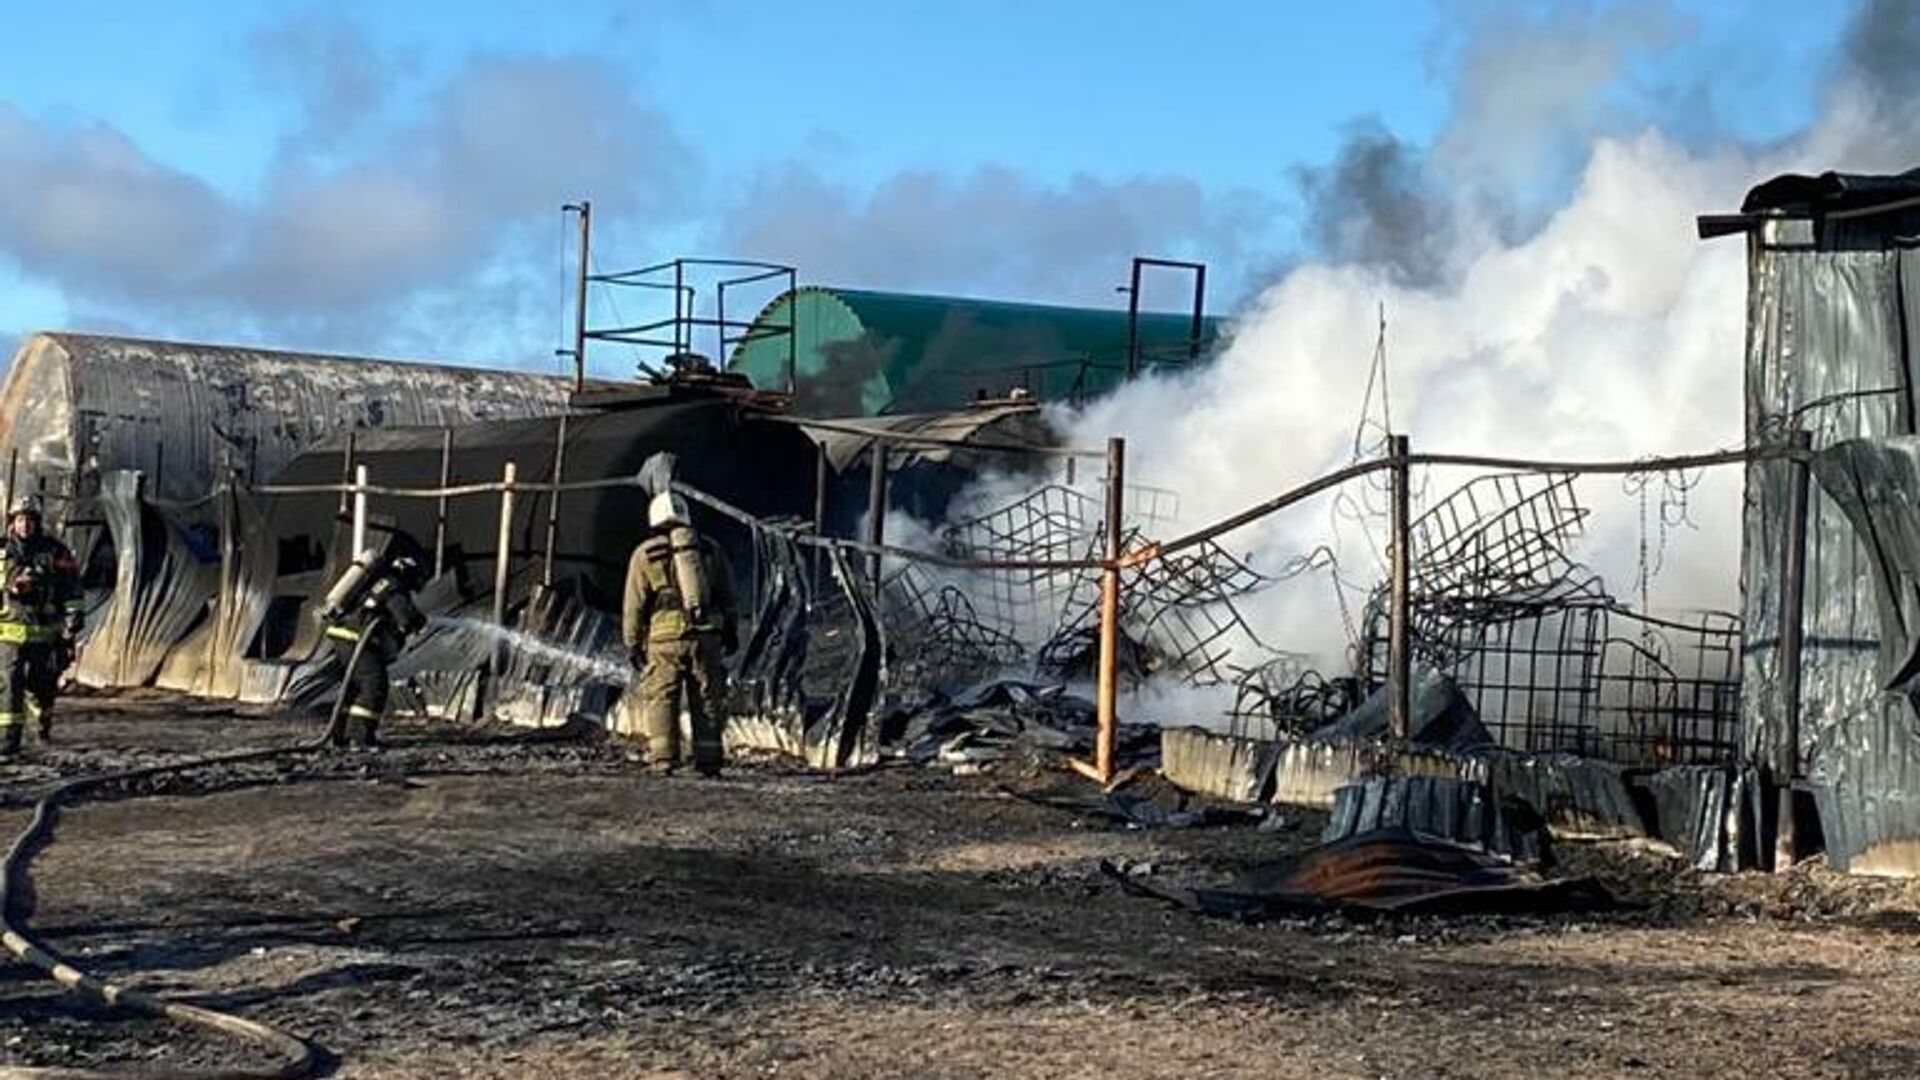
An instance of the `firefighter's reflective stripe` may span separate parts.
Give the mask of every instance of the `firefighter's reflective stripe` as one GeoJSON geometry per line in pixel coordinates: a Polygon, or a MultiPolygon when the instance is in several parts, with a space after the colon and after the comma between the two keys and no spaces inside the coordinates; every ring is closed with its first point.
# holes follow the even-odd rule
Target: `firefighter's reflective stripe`
{"type": "Polygon", "coordinates": [[[0,729],[16,726],[21,723],[22,714],[15,712],[0,712],[0,729]]]}
{"type": "Polygon", "coordinates": [[[350,627],[337,625],[328,626],[324,634],[328,637],[350,642],[358,641],[361,636],[360,632],[350,627]]]}
{"type": "Polygon", "coordinates": [[[0,644],[16,644],[50,642],[58,639],[61,635],[61,629],[56,625],[0,621],[0,644]]]}
{"type": "Polygon", "coordinates": [[[63,605],[64,611],[70,614],[84,614],[86,609],[86,602],[82,599],[76,599],[67,602],[63,605]]]}
{"type": "Polygon", "coordinates": [[[350,705],[347,710],[348,715],[357,718],[365,718],[378,719],[380,715],[379,711],[355,704],[357,705],[350,705]]]}

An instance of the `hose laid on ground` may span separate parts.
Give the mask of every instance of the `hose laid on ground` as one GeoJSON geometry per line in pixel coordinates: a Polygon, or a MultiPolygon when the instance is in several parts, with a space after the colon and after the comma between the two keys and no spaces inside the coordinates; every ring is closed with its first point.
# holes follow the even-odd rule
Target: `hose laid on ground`
{"type": "Polygon", "coordinates": [[[305,1040],[265,1024],[207,1008],[174,1002],[79,971],[37,942],[24,924],[24,892],[30,860],[50,842],[62,807],[99,788],[205,767],[237,764],[326,749],[341,729],[347,692],[371,636],[371,625],[360,636],[350,656],[326,729],[317,738],[293,746],[237,751],[72,780],[54,788],[36,803],[33,819],[0,862],[0,943],[18,960],[37,968],[56,982],[102,1004],[243,1039],[259,1045],[276,1056],[276,1065],[249,1069],[200,1069],[172,1068],[112,1071],[58,1067],[0,1066],[0,1080],[126,1080],[130,1077],[205,1080],[296,1080],[314,1073],[319,1060],[305,1040]]]}
{"type": "Polygon", "coordinates": [[[15,917],[30,859],[50,841],[61,807],[98,788],[196,768],[235,764],[319,749],[325,745],[324,738],[292,747],[250,750],[78,779],[59,786],[38,801],[31,824],[14,842],[0,866],[0,941],[17,960],[36,967],[60,984],[105,1005],[197,1027],[251,1041],[275,1054],[277,1065],[252,1069],[173,1069],[130,1071],[18,1066],[0,1066],[0,1080],[16,1078],[63,1078],[67,1080],[124,1080],[128,1076],[192,1078],[196,1080],[290,1080],[311,1075],[318,1062],[313,1050],[302,1039],[265,1024],[207,1008],[162,1000],[150,994],[86,974],[68,964],[39,944],[15,917]]]}

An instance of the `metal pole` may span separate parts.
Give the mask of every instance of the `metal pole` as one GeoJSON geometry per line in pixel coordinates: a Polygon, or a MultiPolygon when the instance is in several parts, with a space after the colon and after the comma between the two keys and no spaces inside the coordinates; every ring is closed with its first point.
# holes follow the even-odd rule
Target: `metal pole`
{"type": "MultiPolygon", "coordinates": [[[[343,452],[341,483],[345,486],[351,482],[355,474],[356,450],[356,431],[350,428],[346,434],[343,452]]],[[[337,512],[344,515],[349,509],[349,490],[343,487],[337,512]]]]}
{"type": "MultiPolygon", "coordinates": [[[[434,562],[434,575],[437,579],[445,571],[446,530],[449,501],[447,496],[442,495],[437,498],[434,562]]],[[[440,486],[443,491],[451,485],[451,459],[453,436],[453,429],[449,427],[443,430],[441,451],[440,486]]]]}
{"type": "Polygon", "coordinates": [[[1405,739],[1409,736],[1411,671],[1409,605],[1410,551],[1409,507],[1410,491],[1408,459],[1409,437],[1392,434],[1389,438],[1389,457],[1393,463],[1391,468],[1390,629],[1388,690],[1390,728],[1395,739],[1405,739]]]}
{"type": "MultiPolygon", "coordinates": [[[[884,543],[884,524],[887,495],[887,466],[888,450],[885,442],[876,436],[871,446],[868,518],[868,543],[876,548],[884,543]]],[[[877,550],[870,554],[870,571],[873,593],[877,601],[881,590],[883,567],[881,556],[877,550]]]]}
{"type": "Polygon", "coordinates": [[[684,324],[683,305],[683,261],[676,259],[674,263],[674,292],[675,312],[674,335],[674,349],[677,354],[686,350],[681,341],[684,324]]]}
{"type": "Polygon", "coordinates": [[[235,530],[236,508],[233,504],[232,479],[233,471],[229,460],[230,450],[223,453],[223,478],[217,489],[219,514],[220,548],[219,592],[216,599],[215,626],[209,657],[209,692],[216,692],[228,658],[227,643],[233,617],[233,595],[235,591],[235,530]]]}
{"type": "Polygon", "coordinates": [[[790,269],[787,274],[787,295],[789,299],[787,335],[787,350],[786,391],[790,399],[797,393],[797,319],[798,303],[795,295],[797,288],[797,274],[790,269]]]}
{"type": "Polygon", "coordinates": [[[1115,754],[1117,742],[1118,632],[1120,589],[1120,561],[1123,556],[1124,466],[1125,439],[1115,437],[1108,440],[1105,530],[1105,564],[1101,573],[1096,743],[1094,768],[1101,784],[1111,783],[1115,774],[1115,754]]]}
{"type": "MultiPolygon", "coordinates": [[[[1778,809],[1774,869],[1790,869],[1796,856],[1797,830],[1793,783],[1798,773],[1806,543],[1809,501],[1809,464],[1802,456],[1787,459],[1788,474],[1785,545],[1783,555],[1778,661],[1783,728],[1772,767],[1774,781],[1778,786],[1778,809]]],[[[1789,436],[1792,449],[1810,453],[1813,443],[1810,431],[1796,430],[1789,436]]]]}
{"type": "Polygon", "coordinates": [[[1127,373],[1130,380],[1138,375],[1139,359],[1138,323],[1140,303],[1140,290],[1142,274],[1142,260],[1135,256],[1132,265],[1129,294],[1127,361],[1127,373]]]}
{"type": "MultiPolygon", "coordinates": [[[[813,525],[815,536],[825,537],[828,499],[828,488],[830,480],[828,457],[823,446],[816,442],[816,462],[813,525]]],[[[816,546],[810,551],[811,571],[811,584],[815,590],[819,590],[822,565],[822,549],[816,546]]]]}
{"type": "Polygon", "coordinates": [[[577,394],[585,390],[585,350],[587,338],[587,311],[590,256],[591,202],[583,199],[579,205],[579,262],[577,282],[573,356],[575,369],[574,390],[577,394]]]}
{"type": "Polygon", "coordinates": [[[1196,275],[1194,305],[1192,315],[1189,350],[1189,361],[1197,361],[1201,352],[1204,318],[1203,314],[1206,277],[1206,264],[1198,264],[1194,267],[1196,275]]]}
{"type": "Polygon", "coordinates": [[[552,586],[561,493],[557,486],[562,483],[569,418],[568,414],[563,412],[558,419],[554,462],[550,480],[556,487],[550,494],[549,511],[546,532],[542,582],[543,587],[548,588],[552,586]]]}
{"type": "Polygon", "coordinates": [[[352,497],[352,548],[351,555],[356,558],[366,549],[368,500],[366,489],[368,485],[368,471],[366,465],[356,465],[354,475],[354,489],[352,497]]]}
{"type": "Polygon", "coordinates": [[[10,504],[17,496],[16,486],[19,452],[17,446],[10,451],[6,482],[6,498],[10,504]]]}

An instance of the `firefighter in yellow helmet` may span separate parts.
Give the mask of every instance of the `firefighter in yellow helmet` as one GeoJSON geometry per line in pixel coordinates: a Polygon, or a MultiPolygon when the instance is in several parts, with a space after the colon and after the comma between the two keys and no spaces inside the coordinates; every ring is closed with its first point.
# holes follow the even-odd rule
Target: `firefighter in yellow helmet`
{"type": "Polygon", "coordinates": [[[637,675],[629,701],[636,708],[647,740],[652,768],[667,774],[680,764],[679,712],[683,699],[691,718],[693,768],[703,776],[716,776],[723,765],[722,735],[725,720],[726,672],[724,657],[738,648],[737,616],[729,565],[718,545],[694,532],[685,502],[677,494],[662,492],[649,505],[650,535],[635,548],[627,571],[622,620],[623,638],[637,675]]]}
{"type": "Polygon", "coordinates": [[[41,742],[51,740],[51,716],[60,677],[73,660],[85,616],[78,563],[66,545],[45,531],[40,500],[34,495],[15,498],[9,506],[4,547],[0,549],[0,680],[5,682],[0,707],[0,755],[11,755],[20,751],[26,717],[36,717],[41,742]]]}

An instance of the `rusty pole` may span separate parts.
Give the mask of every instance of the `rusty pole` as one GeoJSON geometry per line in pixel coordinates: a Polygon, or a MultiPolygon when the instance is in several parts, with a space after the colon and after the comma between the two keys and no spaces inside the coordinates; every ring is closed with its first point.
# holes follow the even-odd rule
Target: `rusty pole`
{"type": "MultiPolygon", "coordinates": [[[[445,565],[446,531],[449,500],[444,494],[437,498],[434,561],[434,575],[437,579],[444,573],[445,565]]],[[[453,436],[453,429],[449,427],[442,432],[440,486],[443,491],[451,485],[451,460],[453,436]]]]}
{"type": "MultiPolygon", "coordinates": [[[[887,495],[887,466],[888,450],[885,442],[876,436],[871,446],[867,542],[876,548],[883,544],[885,535],[884,523],[887,495]]],[[[877,603],[881,591],[883,567],[881,556],[877,550],[870,553],[870,571],[873,594],[877,603]]]]}
{"type": "Polygon", "coordinates": [[[1095,770],[1101,783],[1111,783],[1115,774],[1115,754],[1117,741],[1118,633],[1124,499],[1124,439],[1115,437],[1108,440],[1105,528],[1105,562],[1101,574],[1097,708],[1098,725],[1095,749],[1095,770]]]}
{"type": "MultiPolygon", "coordinates": [[[[1792,867],[1796,855],[1797,831],[1793,784],[1798,772],[1805,567],[1809,496],[1809,462],[1798,455],[1787,460],[1788,474],[1786,518],[1787,532],[1784,545],[1778,640],[1779,685],[1782,705],[1782,730],[1772,770],[1778,789],[1778,809],[1774,868],[1781,871],[1792,867]]],[[[1790,446],[1796,451],[1811,452],[1812,432],[1797,429],[1790,436],[1790,446]]]]}
{"type": "Polygon", "coordinates": [[[1394,738],[1403,739],[1409,736],[1411,671],[1409,609],[1410,539],[1409,518],[1410,484],[1408,460],[1409,438],[1403,435],[1390,435],[1389,456],[1393,463],[1391,468],[1390,627],[1388,691],[1390,729],[1394,738]]]}
{"type": "Polygon", "coordinates": [[[549,511],[546,531],[542,583],[543,587],[550,589],[552,585],[561,495],[558,485],[562,484],[569,417],[564,411],[558,419],[555,455],[551,479],[554,488],[550,493],[549,511]]]}
{"type": "Polygon", "coordinates": [[[365,550],[367,544],[368,488],[368,471],[365,465],[355,465],[352,500],[351,556],[356,558],[365,550]]]}

